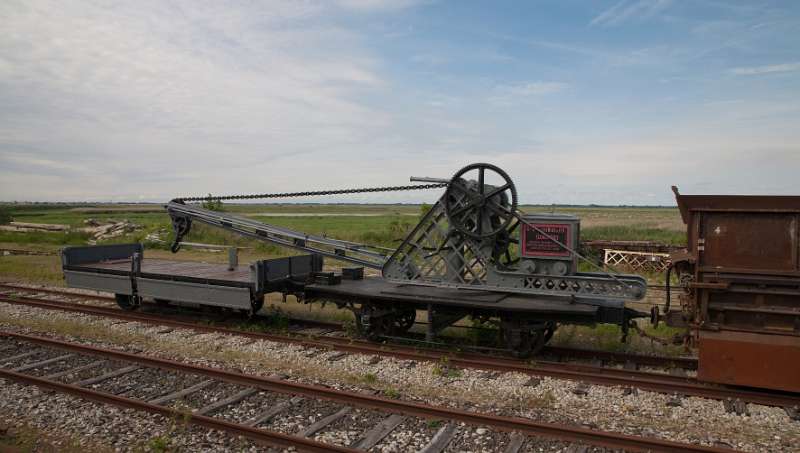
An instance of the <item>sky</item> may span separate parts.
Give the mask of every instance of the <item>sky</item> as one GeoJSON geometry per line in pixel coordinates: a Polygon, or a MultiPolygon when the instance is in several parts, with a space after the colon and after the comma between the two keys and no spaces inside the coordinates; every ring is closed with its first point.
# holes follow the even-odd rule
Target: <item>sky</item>
{"type": "MultiPolygon", "coordinates": [[[[526,1],[344,0],[314,1],[76,1],[2,0],[0,12],[0,201],[166,201],[177,196],[282,192],[407,184],[410,175],[448,178],[470,162],[490,162],[506,170],[516,184],[521,204],[675,204],[670,185],[678,185],[683,193],[800,194],[800,2],[696,0],[526,1]]],[[[332,197],[310,201],[353,202],[433,202],[441,190],[332,197]]]]}

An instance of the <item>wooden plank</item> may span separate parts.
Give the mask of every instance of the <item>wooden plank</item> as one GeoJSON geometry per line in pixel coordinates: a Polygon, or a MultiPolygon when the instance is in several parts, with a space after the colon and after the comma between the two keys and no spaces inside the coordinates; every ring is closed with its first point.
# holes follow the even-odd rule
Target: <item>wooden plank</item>
{"type": "Polygon", "coordinates": [[[102,375],[86,379],[76,382],[72,383],[73,385],[82,386],[90,385],[94,384],[116,377],[135,371],[141,368],[141,366],[137,365],[130,366],[115,370],[102,375]]]}
{"type": "Polygon", "coordinates": [[[147,273],[157,273],[175,275],[181,275],[198,278],[206,279],[227,280],[250,281],[250,272],[248,267],[242,267],[233,271],[229,271],[226,264],[217,264],[191,263],[173,263],[162,266],[150,266],[143,264],[142,272],[147,273]]]}
{"type": "Polygon", "coordinates": [[[53,231],[64,231],[70,228],[66,225],[58,224],[45,224],[39,223],[21,222],[13,221],[8,223],[10,226],[31,229],[53,231]]]}
{"type": "MultiPolygon", "coordinates": [[[[141,272],[145,274],[151,274],[168,278],[175,276],[214,280],[243,282],[250,283],[250,269],[246,266],[241,266],[233,271],[229,271],[226,264],[214,264],[165,260],[148,258],[142,261],[141,272]]],[[[85,267],[98,269],[130,272],[130,263],[128,259],[123,261],[94,263],[85,265],[85,267]]]]}
{"type": "Polygon", "coordinates": [[[215,402],[204,407],[193,411],[194,414],[201,415],[207,414],[234,403],[237,403],[258,391],[256,388],[248,388],[228,398],[215,402]]]}
{"type": "Polygon", "coordinates": [[[516,432],[511,434],[508,444],[504,450],[504,453],[517,453],[520,451],[526,440],[526,436],[516,432]]]}
{"type": "Polygon", "coordinates": [[[442,427],[434,436],[429,444],[420,451],[420,453],[439,453],[443,451],[456,435],[457,427],[455,424],[451,423],[442,427]]]}
{"type": "Polygon", "coordinates": [[[10,371],[19,372],[24,371],[42,366],[48,365],[54,363],[64,360],[73,356],[73,354],[67,354],[61,356],[29,364],[14,368],[10,371]]]}
{"type": "Polygon", "coordinates": [[[301,436],[306,437],[310,437],[320,431],[327,426],[346,415],[351,411],[351,407],[345,406],[335,413],[321,419],[311,425],[305,430],[301,434],[301,436]]]}
{"type": "Polygon", "coordinates": [[[144,260],[142,263],[141,272],[150,273],[172,273],[177,267],[168,262],[156,262],[148,260],[144,260]]]}
{"type": "Polygon", "coordinates": [[[106,363],[106,360],[99,360],[94,362],[74,368],[69,369],[51,374],[44,377],[44,379],[52,380],[63,376],[82,371],[89,369],[98,367],[106,363]]]}
{"type": "Polygon", "coordinates": [[[148,403],[158,405],[162,404],[181,398],[204,388],[205,388],[217,381],[210,380],[206,380],[195,385],[160,397],[148,401],[148,403]]]}
{"type": "Polygon", "coordinates": [[[22,359],[33,356],[42,352],[40,349],[36,351],[24,353],[9,357],[1,359],[0,358],[0,363],[5,363],[14,361],[22,359]]]}
{"type": "Polygon", "coordinates": [[[237,270],[229,271],[226,265],[222,267],[197,267],[185,270],[186,272],[190,272],[192,277],[224,280],[240,278],[243,273],[237,270]]]}
{"type": "Polygon", "coordinates": [[[402,423],[406,418],[405,416],[397,414],[393,414],[380,422],[370,430],[361,438],[355,441],[350,447],[363,450],[367,450],[373,447],[389,434],[392,430],[402,423]]]}
{"type": "Polygon", "coordinates": [[[289,400],[282,402],[277,405],[258,415],[245,423],[245,425],[252,427],[270,420],[274,417],[281,412],[298,403],[304,399],[301,397],[294,397],[289,400]]]}

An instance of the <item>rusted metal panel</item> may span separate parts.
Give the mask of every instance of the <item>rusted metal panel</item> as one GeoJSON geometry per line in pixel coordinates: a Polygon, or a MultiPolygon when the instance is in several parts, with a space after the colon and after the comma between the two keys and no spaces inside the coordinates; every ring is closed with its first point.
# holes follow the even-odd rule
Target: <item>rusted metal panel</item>
{"type": "Polygon", "coordinates": [[[677,188],[673,186],[673,192],[675,193],[681,215],[685,224],[690,224],[691,211],[720,212],[728,211],[739,212],[789,212],[800,213],[800,196],[776,196],[768,195],[764,196],[742,195],[679,195],[677,188]]]}
{"type": "Polygon", "coordinates": [[[800,196],[747,196],[681,195],[674,189],[683,218],[687,225],[687,238],[691,260],[685,262],[682,278],[688,278],[691,302],[696,311],[694,319],[701,327],[722,328],[728,327],[767,331],[779,330],[797,334],[800,303],[800,196]]]}
{"type": "Polygon", "coordinates": [[[797,259],[798,244],[797,229],[797,215],[792,213],[703,212],[698,237],[704,240],[704,249],[700,255],[700,265],[722,270],[727,268],[744,269],[755,269],[767,271],[794,271],[798,270],[797,259]]]}
{"type": "Polygon", "coordinates": [[[796,392],[800,392],[800,336],[776,335],[749,332],[700,330],[699,339],[699,357],[698,378],[704,381],[796,392]]]}

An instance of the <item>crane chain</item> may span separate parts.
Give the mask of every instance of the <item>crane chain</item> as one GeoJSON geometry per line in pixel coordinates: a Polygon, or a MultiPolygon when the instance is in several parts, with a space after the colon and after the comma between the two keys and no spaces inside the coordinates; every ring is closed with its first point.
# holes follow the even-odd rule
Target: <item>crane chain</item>
{"type": "Polygon", "coordinates": [[[446,187],[449,183],[431,183],[433,184],[379,187],[313,191],[281,193],[272,193],[244,195],[209,196],[201,197],[183,197],[172,200],[178,202],[210,201],[239,200],[270,198],[285,198],[347,194],[397,191],[418,190],[425,190],[446,187]]]}

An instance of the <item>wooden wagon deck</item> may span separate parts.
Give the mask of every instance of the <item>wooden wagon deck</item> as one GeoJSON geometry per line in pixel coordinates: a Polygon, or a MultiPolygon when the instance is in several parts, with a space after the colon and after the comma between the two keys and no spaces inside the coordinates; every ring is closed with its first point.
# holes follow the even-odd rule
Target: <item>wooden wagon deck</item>
{"type": "MultiPolygon", "coordinates": [[[[223,264],[148,258],[143,258],[141,262],[140,276],[166,279],[214,282],[218,284],[228,284],[234,286],[240,285],[249,286],[252,282],[251,274],[249,266],[238,266],[232,270],[228,270],[228,264],[223,264]]],[[[75,270],[106,272],[121,275],[131,275],[131,259],[120,259],[86,263],[70,267],[75,270]]]]}
{"type": "Polygon", "coordinates": [[[67,286],[112,292],[120,297],[132,296],[217,306],[245,310],[250,310],[259,293],[256,287],[260,281],[249,266],[237,266],[228,271],[228,264],[219,264],[146,258],[141,244],[120,244],[114,245],[87,247],[70,247],[62,250],[62,265],[67,286]]]}

